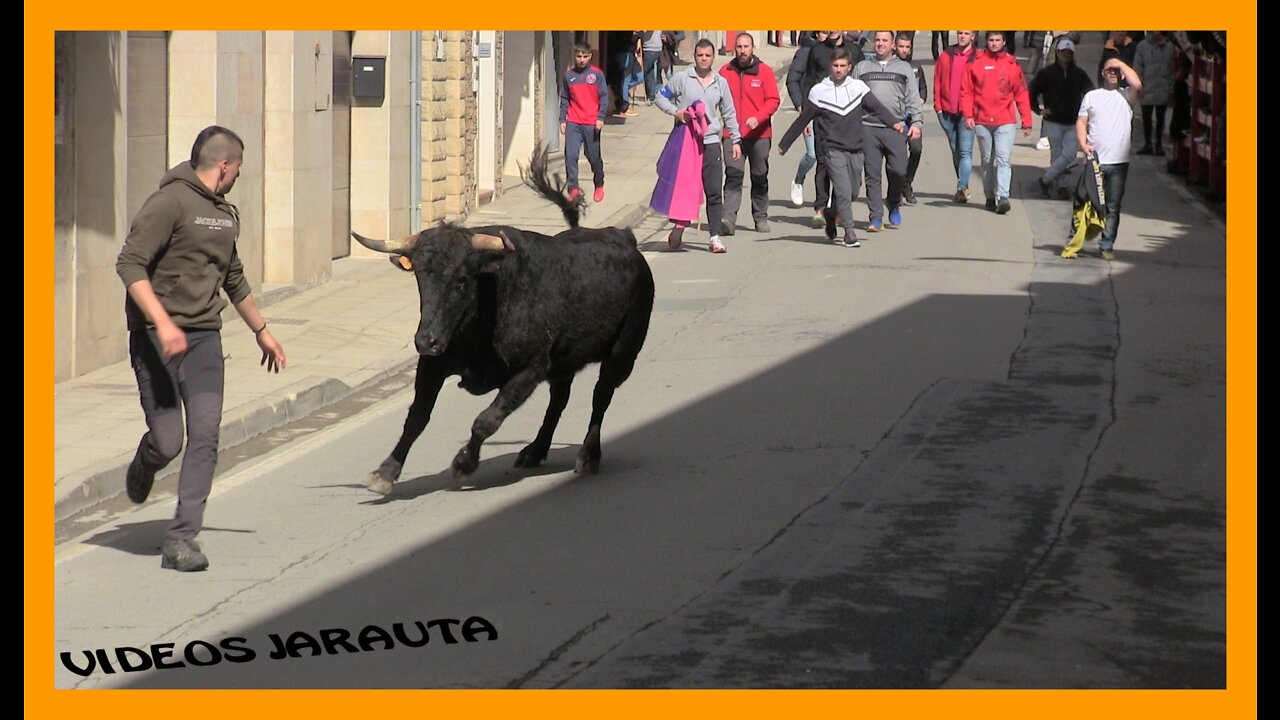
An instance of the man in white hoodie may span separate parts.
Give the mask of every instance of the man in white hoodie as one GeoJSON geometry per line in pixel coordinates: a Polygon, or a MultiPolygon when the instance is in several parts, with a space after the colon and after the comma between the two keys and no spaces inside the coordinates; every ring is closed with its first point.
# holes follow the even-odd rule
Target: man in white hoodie
{"type": "Polygon", "coordinates": [[[843,48],[835,48],[831,55],[830,75],[811,88],[803,110],[779,142],[779,152],[783,155],[811,120],[815,123],[815,130],[823,140],[822,148],[832,184],[834,210],[829,207],[823,210],[827,238],[846,247],[860,247],[852,217],[852,201],[856,196],[863,172],[863,109],[868,109],[882,122],[901,133],[904,126],[899,122],[894,126],[895,118],[877,99],[866,84],[849,76],[852,69],[851,54],[843,48]],[[836,240],[836,221],[844,228],[844,239],[836,240]]]}

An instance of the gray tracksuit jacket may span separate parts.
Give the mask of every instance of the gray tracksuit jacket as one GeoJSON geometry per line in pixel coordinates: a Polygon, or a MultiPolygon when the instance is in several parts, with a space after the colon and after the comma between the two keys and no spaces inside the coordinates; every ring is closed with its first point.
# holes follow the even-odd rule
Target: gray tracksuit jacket
{"type": "MultiPolygon", "coordinates": [[[[868,85],[878,101],[897,119],[902,120],[910,116],[912,126],[923,126],[924,122],[923,104],[918,92],[915,75],[910,64],[893,55],[889,60],[883,63],[877,60],[862,60],[855,65],[852,75],[868,85]]],[[[877,127],[888,127],[872,115],[868,115],[864,120],[867,125],[877,127]]]]}

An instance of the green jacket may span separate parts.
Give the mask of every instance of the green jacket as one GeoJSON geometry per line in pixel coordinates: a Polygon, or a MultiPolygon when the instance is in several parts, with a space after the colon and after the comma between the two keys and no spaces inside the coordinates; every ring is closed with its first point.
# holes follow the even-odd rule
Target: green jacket
{"type": "MultiPolygon", "coordinates": [[[[251,293],[236,251],[236,241],[240,227],[236,207],[214,193],[196,176],[193,166],[184,161],[170,170],[161,181],[159,189],[148,198],[135,218],[117,260],[116,269],[126,288],[139,280],[149,279],[157,298],[178,327],[185,329],[221,329],[221,313],[228,303],[217,291],[222,288],[232,303],[238,303],[251,293]]],[[[146,329],[152,325],[133,301],[126,294],[126,313],[129,331],[146,329]]]]}

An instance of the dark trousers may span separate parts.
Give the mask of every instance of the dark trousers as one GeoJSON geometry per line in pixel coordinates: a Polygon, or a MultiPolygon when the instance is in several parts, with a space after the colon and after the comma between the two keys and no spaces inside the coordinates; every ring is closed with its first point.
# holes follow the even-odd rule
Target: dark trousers
{"type": "Polygon", "coordinates": [[[1165,124],[1166,105],[1141,105],[1144,139],[1144,148],[1151,148],[1153,144],[1153,129],[1152,122],[1154,113],[1155,121],[1154,147],[1162,149],[1165,124]]]}
{"type": "Polygon", "coordinates": [[[768,206],[768,158],[771,145],[771,138],[759,138],[757,139],[742,139],[741,144],[741,156],[736,162],[732,158],[732,143],[726,139],[723,144],[725,175],[723,201],[724,205],[723,214],[728,221],[735,224],[740,207],[745,168],[749,162],[751,183],[750,191],[752,217],[756,220],[766,219],[768,206]]]}
{"type": "Polygon", "coordinates": [[[723,156],[720,142],[714,142],[704,145],[704,149],[702,169],[702,177],[706,202],[706,215],[709,235],[719,235],[723,213],[723,156]]]}
{"type": "Polygon", "coordinates": [[[620,113],[626,112],[630,106],[629,100],[624,89],[624,80],[629,59],[634,56],[630,48],[612,53],[610,69],[607,75],[607,81],[615,96],[615,112],[620,113]]]}
{"type": "Polygon", "coordinates": [[[888,179],[887,202],[891,209],[900,204],[908,162],[908,149],[906,135],[894,129],[863,125],[863,151],[865,163],[865,183],[870,218],[882,218],[884,214],[885,195],[883,191],[882,170],[887,171],[888,179]]]}
{"type": "Polygon", "coordinates": [[[913,181],[920,163],[922,154],[923,136],[914,140],[908,139],[908,159],[906,173],[904,180],[904,184],[905,188],[913,189],[913,181]]]}
{"type": "Polygon", "coordinates": [[[950,46],[949,39],[949,35],[950,31],[931,31],[931,50],[933,58],[936,61],[945,50],[950,46]]]}
{"type": "Polygon", "coordinates": [[[157,471],[168,465],[182,450],[185,412],[186,448],[180,472],[177,510],[167,532],[168,538],[191,540],[200,532],[216,465],[224,386],[224,359],[219,330],[195,330],[187,332],[188,351],[167,359],[162,357],[155,331],[131,331],[129,340],[131,361],[138,384],[141,404],[148,428],[139,444],[139,457],[147,470],[157,471]]]}
{"type": "Polygon", "coordinates": [[[831,196],[831,181],[827,165],[826,150],[823,143],[821,135],[815,122],[814,127],[815,153],[816,159],[814,176],[815,188],[815,211],[820,212],[830,204],[831,196]]]}
{"type": "Polygon", "coordinates": [[[601,156],[600,143],[600,132],[593,124],[589,125],[567,122],[565,133],[565,153],[567,189],[579,188],[579,151],[585,148],[585,154],[593,173],[594,187],[604,186],[604,168],[601,156]]]}
{"type": "Polygon", "coordinates": [[[646,98],[651,102],[655,99],[658,85],[660,60],[662,55],[661,51],[655,51],[645,50],[643,53],[643,64],[642,68],[645,82],[646,98]]]}

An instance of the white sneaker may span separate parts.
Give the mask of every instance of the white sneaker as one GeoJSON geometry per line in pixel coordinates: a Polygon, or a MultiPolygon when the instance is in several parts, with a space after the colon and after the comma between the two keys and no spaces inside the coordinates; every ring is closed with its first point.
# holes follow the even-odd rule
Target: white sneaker
{"type": "Polygon", "coordinates": [[[794,207],[798,208],[803,207],[804,202],[803,191],[803,185],[798,183],[791,184],[790,199],[794,207]]]}
{"type": "Polygon", "coordinates": [[[1050,143],[1048,137],[1041,137],[1035,146],[1037,150],[1050,150],[1050,143]]]}

